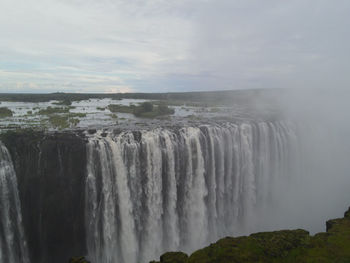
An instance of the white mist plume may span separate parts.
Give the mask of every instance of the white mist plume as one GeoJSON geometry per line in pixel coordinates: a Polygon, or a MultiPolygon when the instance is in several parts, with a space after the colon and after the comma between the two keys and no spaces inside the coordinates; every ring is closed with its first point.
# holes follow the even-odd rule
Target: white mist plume
{"type": "Polygon", "coordinates": [[[289,90],[275,97],[273,100],[277,101],[285,119],[289,119],[296,123],[298,132],[299,156],[299,163],[289,171],[289,179],[283,182],[278,191],[279,201],[270,206],[268,212],[263,212],[264,218],[259,220],[262,228],[256,230],[270,230],[278,228],[304,228],[312,232],[325,231],[325,221],[332,218],[341,217],[343,213],[350,205],[350,136],[350,107],[349,103],[350,93],[349,89],[330,89],[299,89],[289,90]]]}

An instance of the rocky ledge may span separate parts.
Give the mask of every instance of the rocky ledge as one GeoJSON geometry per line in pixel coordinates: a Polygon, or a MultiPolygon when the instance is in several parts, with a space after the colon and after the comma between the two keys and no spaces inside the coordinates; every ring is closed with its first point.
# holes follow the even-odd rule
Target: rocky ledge
{"type": "Polygon", "coordinates": [[[285,263],[292,262],[350,262],[350,207],[343,218],[329,220],[326,224],[326,232],[319,233],[311,237],[308,232],[302,229],[292,230],[286,230],[271,232],[265,232],[253,234],[249,236],[235,237],[226,237],[207,247],[196,251],[190,257],[181,252],[169,252],[164,254],[160,257],[160,261],[153,261],[149,263],[218,263],[267,262],[281,262],[285,263]]]}

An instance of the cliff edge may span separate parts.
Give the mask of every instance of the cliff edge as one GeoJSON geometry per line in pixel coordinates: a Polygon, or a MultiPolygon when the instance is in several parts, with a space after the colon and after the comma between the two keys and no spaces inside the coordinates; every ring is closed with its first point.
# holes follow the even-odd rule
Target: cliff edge
{"type": "Polygon", "coordinates": [[[149,263],[230,263],[253,262],[282,262],[286,263],[291,262],[343,262],[350,262],[350,208],[345,213],[343,218],[330,220],[326,222],[326,232],[319,233],[311,237],[308,232],[302,229],[292,230],[284,230],[272,232],[265,232],[253,234],[249,236],[235,237],[226,237],[202,249],[195,251],[192,255],[188,256],[181,252],[169,252],[164,254],[160,257],[160,261],[153,261],[149,263]]]}

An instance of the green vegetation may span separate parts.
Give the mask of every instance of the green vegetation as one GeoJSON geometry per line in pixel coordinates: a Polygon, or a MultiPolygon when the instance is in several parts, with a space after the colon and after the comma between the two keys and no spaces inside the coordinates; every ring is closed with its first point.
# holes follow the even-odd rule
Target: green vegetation
{"type": "Polygon", "coordinates": [[[79,119],[71,117],[73,116],[71,115],[58,115],[54,114],[49,116],[49,122],[52,126],[54,128],[59,129],[63,129],[72,128],[76,126],[80,121],[79,119]]]}
{"type": "Polygon", "coordinates": [[[175,113],[175,110],[171,108],[170,108],[166,105],[159,105],[157,111],[158,111],[160,115],[170,115],[175,113]]]}
{"type": "Polygon", "coordinates": [[[62,129],[69,128],[69,126],[68,117],[66,116],[55,115],[51,115],[49,118],[49,121],[51,125],[55,128],[62,129]]]}
{"type": "MultiPolygon", "coordinates": [[[[142,99],[151,100],[166,101],[168,105],[176,106],[185,104],[189,106],[192,102],[194,104],[206,105],[227,104],[231,105],[237,103],[244,105],[252,102],[252,98],[261,98],[274,99],[276,94],[283,94],[284,90],[274,89],[258,89],[254,90],[232,90],[222,91],[200,92],[190,92],[168,93],[126,93],[104,94],[90,94],[68,93],[64,93],[60,92],[48,94],[16,94],[6,93],[0,94],[0,101],[10,101],[33,102],[47,102],[51,100],[64,101],[68,100],[71,101],[77,101],[93,99],[97,99],[110,98],[114,100],[127,99],[142,99]]],[[[155,105],[159,103],[154,102],[155,105]]]]}
{"type": "Polygon", "coordinates": [[[344,218],[331,220],[327,221],[327,232],[310,236],[308,232],[302,229],[294,230],[286,230],[271,232],[264,232],[235,238],[231,237],[226,237],[207,247],[199,250],[195,252],[187,258],[181,253],[167,253],[160,257],[160,262],[152,261],[154,263],[219,263],[254,262],[291,263],[298,262],[302,263],[321,262],[325,263],[338,262],[350,262],[350,209],[345,213],[344,218]]]}
{"type": "Polygon", "coordinates": [[[119,112],[120,113],[133,113],[136,106],[132,105],[129,106],[116,104],[110,104],[109,106],[108,104],[108,109],[113,113],[119,112]]]}
{"type": "Polygon", "coordinates": [[[135,107],[133,114],[138,117],[149,118],[153,118],[161,116],[174,114],[175,110],[168,107],[168,106],[163,104],[161,105],[155,106],[150,102],[145,102],[140,105],[141,106],[135,107]]]}
{"type": "Polygon", "coordinates": [[[141,111],[147,112],[149,112],[153,111],[153,104],[150,102],[145,102],[141,104],[139,108],[143,110],[141,111]]]}
{"type": "Polygon", "coordinates": [[[67,113],[69,112],[69,108],[67,107],[63,108],[59,107],[53,107],[49,106],[45,109],[42,109],[38,111],[38,114],[41,115],[48,115],[60,113],[67,113]]]}
{"type": "Polygon", "coordinates": [[[69,118],[70,127],[75,127],[79,124],[80,120],[75,118],[69,118]]]}
{"type": "MultiPolygon", "coordinates": [[[[186,263],[188,259],[188,255],[182,252],[168,252],[164,254],[160,257],[160,262],[163,263],[186,263]]],[[[153,261],[149,262],[152,263],[157,263],[159,262],[153,261]]]]}
{"type": "Polygon", "coordinates": [[[127,113],[133,114],[137,117],[148,118],[153,118],[161,116],[174,114],[174,109],[169,108],[167,105],[163,104],[156,106],[152,104],[154,103],[148,102],[143,102],[138,106],[131,104],[133,105],[128,106],[124,105],[112,104],[108,105],[108,109],[112,112],[127,113]]]}
{"type": "Polygon", "coordinates": [[[16,138],[21,137],[29,144],[32,143],[36,144],[38,142],[43,138],[43,135],[42,130],[40,130],[28,128],[24,129],[19,127],[16,129],[10,130],[0,133],[0,140],[10,149],[12,148],[8,146],[10,146],[16,143],[16,138]]]}
{"type": "Polygon", "coordinates": [[[103,111],[107,108],[104,107],[96,107],[97,110],[103,111]]]}
{"type": "Polygon", "coordinates": [[[13,116],[13,112],[9,109],[6,107],[0,107],[0,118],[10,117],[13,116]]]}
{"type": "Polygon", "coordinates": [[[212,107],[214,108],[210,108],[210,112],[213,113],[217,113],[222,111],[222,109],[218,107],[212,107]]]}
{"type": "Polygon", "coordinates": [[[200,116],[191,114],[192,115],[188,115],[186,118],[192,121],[197,121],[201,120],[201,117],[200,116]]]}
{"type": "Polygon", "coordinates": [[[79,118],[83,118],[87,116],[87,114],[85,113],[74,113],[70,112],[68,115],[69,118],[78,117],[79,118]]]}
{"type": "Polygon", "coordinates": [[[57,102],[52,103],[56,105],[61,105],[70,106],[72,103],[70,99],[69,98],[65,98],[64,100],[57,102]]]}

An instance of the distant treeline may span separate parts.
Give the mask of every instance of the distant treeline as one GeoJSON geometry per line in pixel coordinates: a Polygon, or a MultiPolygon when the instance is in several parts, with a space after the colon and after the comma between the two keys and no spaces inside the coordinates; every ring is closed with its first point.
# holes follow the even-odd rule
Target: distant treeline
{"type": "Polygon", "coordinates": [[[244,102],[245,100],[249,100],[254,97],[269,94],[276,93],[277,90],[273,89],[256,89],[254,90],[238,90],[218,91],[196,92],[162,93],[103,93],[99,94],[95,93],[61,93],[61,92],[45,94],[13,93],[0,93],[0,101],[25,102],[46,102],[52,100],[63,101],[67,100],[74,101],[78,101],[92,99],[98,99],[109,98],[117,100],[124,99],[140,99],[185,101],[212,102],[219,101],[222,103],[230,103],[234,101],[244,102]]]}

